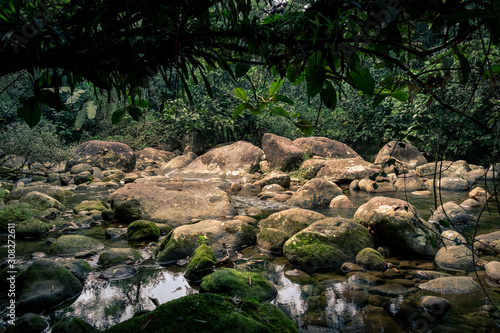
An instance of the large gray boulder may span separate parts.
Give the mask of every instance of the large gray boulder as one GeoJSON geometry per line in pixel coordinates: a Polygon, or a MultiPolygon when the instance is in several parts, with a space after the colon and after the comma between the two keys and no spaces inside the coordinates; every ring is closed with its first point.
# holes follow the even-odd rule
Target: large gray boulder
{"type": "Polygon", "coordinates": [[[28,268],[21,295],[18,302],[17,309],[20,313],[33,312],[39,313],[50,309],[77,296],[83,289],[81,282],[66,268],[51,260],[43,259],[38,259],[28,268]]]}
{"type": "Polygon", "coordinates": [[[293,141],[293,144],[303,150],[307,153],[311,155],[320,156],[325,158],[334,159],[355,158],[362,159],[362,157],[358,154],[351,148],[345,144],[341,142],[324,137],[308,137],[304,138],[299,138],[293,141]]]}
{"type": "Polygon", "coordinates": [[[186,152],[188,153],[175,157],[166,163],[162,164],[156,172],[156,175],[160,176],[164,176],[168,174],[172,173],[185,167],[189,165],[193,160],[197,158],[196,154],[192,152],[186,152]]]}
{"type": "Polygon", "coordinates": [[[258,147],[246,141],[239,141],[232,144],[212,149],[196,159],[180,171],[180,174],[198,174],[239,176],[259,170],[259,163],[264,155],[264,151],[258,147]]]}
{"type": "MultiPolygon", "coordinates": [[[[457,177],[444,177],[439,180],[437,178],[435,182],[436,189],[446,191],[467,191],[469,188],[469,183],[464,179],[457,177]]],[[[425,182],[428,189],[432,191],[434,188],[434,179],[430,179],[425,182]]]]}
{"type": "Polygon", "coordinates": [[[448,221],[453,225],[467,224],[475,221],[474,217],[465,211],[464,209],[454,202],[447,202],[437,208],[433,213],[429,220],[430,223],[438,223],[442,220],[448,221]]]}
{"type": "Polygon", "coordinates": [[[487,254],[496,253],[500,253],[500,231],[496,231],[494,232],[478,236],[475,239],[474,246],[475,250],[481,253],[487,254]]]}
{"type": "Polygon", "coordinates": [[[452,270],[473,271],[474,267],[473,254],[469,247],[465,245],[454,245],[456,246],[443,247],[438,251],[435,257],[435,261],[438,266],[439,267],[444,270],[452,270]]]}
{"type": "Polygon", "coordinates": [[[154,148],[144,148],[143,150],[135,152],[136,166],[138,169],[143,170],[149,166],[158,166],[169,161],[175,157],[175,153],[156,149],[154,148]]]}
{"type": "Polygon", "coordinates": [[[416,172],[419,176],[427,178],[441,178],[445,177],[460,178],[468,178],[471,170],[467,162],[462,160],[457,161],[439,161],[422,165],[416,168],[416,172]]]}
{"type": "Polygon", "coordinates": [[[340,187],[334,183],[325,179],[315,178],[309,181],[293,194],[291,198],[286,202],[292,206],[298,206],[302,208],[312,208],[327,207],[333,198],[343,193],[340,187]]]}
{"type": "Polygon", "coordinates": [[[123,222],[128,223],[138,220],[147,220],[159,223],[165,223],[171,226],[175,227],[189,223],[193,219],[214,219],[235,216],[236,212],[230,203],[228,194],[214,185],[207,182],[199,181],[197,182],[156,182],[134,183],[127,184],[113,193],[110,198],[111,205],[115,212],[116,218],[123,222]]]}
{"type": "Polygon", "coordinates": [[[348,159],[327,160],[322,168],[317,173],[316,177],[323,178],[336,182],[341,182],[348,183],[356,179],[369,178],[379,171],[379,168],[373,164],[358,158],[350,158],[348,159]]]}
{"type": "Polygon", "coordinates": [[[102,170],[118,169],[128,173],[135,168],[135,155],[133,149],[129,146],[123,143],[116,142],[94,141],[89,141],[79,145],[76,150],[74,155],[67,160],[66,167],[66,171],[68,171],[75,165],[82,163],[87,163],[102,170]]]}
{"type": "Polygon", "coordinates": [[[442,277],[431,280],[425,283],[419,285],[419,288],[428,291],[441,294],[468,294],[473,293],[479,291],[479,286],[471,277],[457,276],[452,277],[442,277]]]}
{"type": "Polygon", "coordinates": [[[243,221],[237,220],[225,221],[209,220],[205,220],[200,222],[175,228],[170,239],[165,239],[160,245],[158,249],[157,261],[161,264],[168,265],[192,255],[198,246],[201,238],[207,243],[212,249],[216,257],[221,260],[226,254],[226,250],[232,254],[244,247],[255,244],[256,236],[256,232],[254,228],[243,221]]]}
{"type": "Polygon", "coordinates": [[[308,227],[299,232],[286,241],[283,248],[283,253],[290,263],[299,266],[303,270],[307,272],[312,272],[318,270],[334,270],[340,268],[343,262],[354,261],[358,253],[363,249],[373,245],[368,230],[359,224],[347,219],[338,217],[334,218],[328,218],[315,222],[308,227]]]}
{"type": "Polygon", "coordinates": [[[276,255],[282,255],[283,245],[291,236],[312,224],[312,223],[325,218],[325,216],[319,213],[310,210],[299,208],[292,208],[272,214],[267,218],[260,222],[260,231],[257,237],[257,243],[260,249],[276,255]]]}
{"type": "Polygon", "coordinates": [[[18,200],[27,194],[31,192],[37,192],[42,193],[51,197],[55,199],[60,202],[63,202],[66,197],[74,194],[70,191],[61,189],[53,186],[45,185],[25,185],[27,186],[17,187],[11,191],[9,196],[10,200],[18,200]]]}
{"type": "Polygon", "coordinates": [[[269,166],[273,169],[279,169],[282,171],[290,171],[298,168],[303,160],[305,154],[304,150],[294,145],[290,139],[269,133],[263,135],[262,144],[262,148],[266,155],[266,159],[269,163],[269,166]]]}
{"type": "Polygon", "coordinates": [[[423,180],[418,176],[412,173],[407,173],[409,174],[403,174],[398,176],[395,181],[394,183],[394,187],[395,187],[397,191],[405,191],[410,192],[422,190],[427,189],[425,184],[423,180]]]}
{"type": "Polygon", "coordinates": [[[435,255],[437,251],[437,237],[433,225],[425,221],[414,206],[405,201],[398,199],[383,197],[376,197],[359,207],[354,216],[354,220],[359,223],[368,228],[370,232],[381,245],[385,245],[395,250],[429,257],[435,255]]]}
{"type": "Polygon", "coordinates": [[[43,210],[50,208],[55,208],[61,210],[65,207],[59,202],[59,201],[48,195],[37,191],[33,191],[28,193],[21,197],[19,201],[23,203],[28,203],[33,207],[38,209],[43,210]]]}
{"type": "Polygon", "coordinates": [[[404,166],[409,169],[415,169],[416,167],[427,163],[426,159],[415,147],[408,143],[404,143],[396,141],[391,141],[385,145],[379,152],[374,163],[379,165],[383,163],[382,162],[387,160],[387,155],[403,163],[404,166]]]}

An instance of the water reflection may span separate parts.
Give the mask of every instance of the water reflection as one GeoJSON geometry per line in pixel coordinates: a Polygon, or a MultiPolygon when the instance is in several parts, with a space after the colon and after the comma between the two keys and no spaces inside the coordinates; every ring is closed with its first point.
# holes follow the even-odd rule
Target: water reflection
{"type": "Polygon", "coordinates": [[[98,329],[106,329],[115,324],[131,318],[134,313],[143,310],[153,310],[155,306],[150,298],[156,298],[161,304],[188,295],[198,292],[191,288],[181,272],[173,272],[166,269],[151,267],[140,267],[137,275],[128,279],[115,281],[102,280],[97,273],[88,277],[81,295],[71,306],[72,314],[83,319],[98,329]]]}

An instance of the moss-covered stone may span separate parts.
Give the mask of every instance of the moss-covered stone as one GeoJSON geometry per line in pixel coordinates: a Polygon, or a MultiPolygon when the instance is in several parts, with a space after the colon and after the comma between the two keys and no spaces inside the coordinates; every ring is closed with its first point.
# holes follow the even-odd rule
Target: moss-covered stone
{"type": "Polygon", "coordinates": [[[80,281],[66,268],[51,260],[43,259],[38,259],[27,269],[26,277],[21,296],[20,296],[17,308],[20,313],[35,312],[40,312],[48,310],[76,296],[82,291],[83,287],[80,281]]]}
{"type": "Polygon", "coordinates": [[[133,222],[128,226],[127,231],[127,239],[134,241],[144,241],[149,240],[153,241],[158,239],[161,233],[159,229],[154,222],[143,220],[138,220],[133,222]]]}
{"type": "Polygon", "coordinates": [[[198,282],[205,276],[213,272],[213,266],[218,262],[211,247],[205,244],[202,244],[196,249],[187,266],[185,274],[185,278],[190,281],[194,282],[198,282]]]}
{"type": "Polygon", "coordinates": [[[293,321],[288,318],[283,312],[271,304],[246,301],[236,305],[226,296],[207,293],[190,295],[161,305],[153,311],[130,319],[114,326],[105,332],[110,333],[134,333],[138,332],[149,333],[202,333],[225,332],[258,333],[273,333],[277,332],[284,333],[298,332],[293,321]],[[168,318],[168,324],[164,321],[168,318]]]}
{"type": "Polygon", "coordinates": [[[105,202],[97,200],[85,200],[80,203],[73,208],[74,213],[78,213],[82,211],[96,211],[94,210],[100,211],[104,211],[109,208],[107,204],[105,202]]]}
{"type": "Polygon", "coordinates": [[[181,238],[166,238],[163,240],[155,251],[158,257],[158,261],[162,264],[168,265],[176,262],[180,259],[192,255],[193,251],[197,246],[199,237],[198,235],[191,235],[181,238]]]}
{"type": "Polygon", "coordinates": [[[104,248],[104,245],[98,241],[92,238],[86,236],[76,235],[65,235],[58,238],[51,246],[49,252],[57,255],[72,256],[83,256],[89,254],[95,253],[104,248]]]}
{"type": "Polygon", "coordinates": [[[7,333],[40,333],[44,331],[48,327],[48,323],[41,317],[36,314],[32,313],[27,313],[20,317],[16,322],[15,326],[11,327],[4,332],[7,333]]]}
{"type": "Polygon", "coordinates": [[[386,267],[386,263],[384,257],[376,250],[372,248],[365,248],[358,253],[356,257],[356,263],[366,268],[374,270],[381,270],[386,267]]]}
{"type": "Polygon", "coordinates": [[[15,223],[27,220],[32,218],[40,212],[34,209],[30,204],[24,203],[17,203],[15,204],[9,205],[0,210],[0,232],[7,232],[9,222],[10,223],[15,223]]]}
{"type": "Polygon", "coordinates": [[[138,251],[134,249],[128,248],[113,248],[105,251],[101,253],[98,260],[98,264],[106,267],[118,265],[123,264],[127,261],[136,261],[142,259],[142,257],[138,251]]]}
{"type": "Polygon", "coordinates": [[[55,323],[53,327],[51,332],[54,333],[96,333],[100,331],[81,319],[77,317],[71,316],[67,316],[55,323]]]}
{"type": "Polygon", "coordinates": [[[307,272],[322,270],[334,270],[339,268],[344,262],[354,260],[357,253],[364,248],[372,246],[371,238],[367,229],[356,223],[351,220],[337,217],[338,218],[329,218],[315,222],[305,229],[291,237],[284,245],[283,250],[286,257],[292,264],[297,265],[307,272]]]}
{"type": "Polygon", "coordinates": [[[156,223],[156,226],[159,228],[161,236],[162,235],[168,235],[173,229],[170,225],[162,223],[156,223]]]}
{"type": "Polygon", "coordinates": [[[29,219],[16,224],[16,236],[20,238],[39,238],[43,236],[48,233],[50,229],[47,223],[37,219],[29,219]]]}
{"type": "Polygon", "coordinates": [[[71,273],[81,281],[83,282],[91,271],[92,271],[92,269],[88,262],[84,260],[80,259],[65,259],[67,260],[61,262],[61,266],[62,265],[68,269],[71,273]]]}
{"type": "Polygon", "coordinates": [[[73,195],[74,194],[70,191],[62,189],[47,185],[28,185],[23,187],[17,187],[11,191],[10,196],[11,200],[18,200],[28,193],[35,191],[48,195],[53,198],[59,201],[59,202],[63,202],[66,197],[73,195]]]}
{"type": "Polygon", "coordinates": [[[256,273],[242,271],[230,268],[221,268],[211,274],[204,277],[200,286],[200,292],[205,292],[218,293],[261,301],[267,301],[271,300],[277,296],[277,291],[273,284],[260,274],[256,273]]]}

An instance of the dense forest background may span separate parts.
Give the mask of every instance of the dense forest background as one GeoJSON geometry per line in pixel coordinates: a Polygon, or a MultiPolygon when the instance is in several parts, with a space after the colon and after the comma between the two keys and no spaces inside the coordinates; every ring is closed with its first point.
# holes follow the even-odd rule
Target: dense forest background
{"type": "Polygon", "coordinates": [[[497,159],[500,101],[497,80],[500,73],[497,24],[500,4],[496,1],[428,1],[428,6],[411,1],[384,4],[374,1],[215,1],[195,2],[186,0],[159,5],[148,2],[128,1],[120,6],[111,1],[1,2],[0,29],[4,36],[0,72],[0,129],[3,154],[15,154],[39,161],[61,158],[77,143],[93,139],[125,142],[135,149],[150,147],[173,150],[190,145],[199,153],[218,144],[244,139],[260,146],[263,133],[270,132],[291,138],[307,135],[322,136],[345,142],[370,161],[384,143],[394,139],[411,142],[431,159],[464,159],[471,163],[488,165],[497,159]],[[174,39],[169,33],[175,35],[176,54],[169,54],[168,45],[156,49],[159,43],[170,43],[174,39]],[[151,61],[146,68],[137,69],[137,61],[151,61]],[[22,34],[31,28],[30,36],[22,34]],[[94,18],[91,13],[103,12],[94,18]],[[144,71],[150,73],[144,81],[144,71]]]}

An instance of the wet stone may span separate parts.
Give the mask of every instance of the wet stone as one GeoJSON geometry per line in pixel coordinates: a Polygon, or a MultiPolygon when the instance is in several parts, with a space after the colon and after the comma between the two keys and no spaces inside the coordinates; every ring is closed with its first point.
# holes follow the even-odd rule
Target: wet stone
{"type": "Polygon", "coordinates": [[[372,287],[369,291],[371,294],[375,294],[383,296],[392,297],[397,297],[401,295],[406,296],[409,294],[408,289],[401,285],[402,284],[393,283],[389,283],[391,284],[386,284],[372,287]]]}
{"type": "Polygon", "coordinates": [[[137,270],[132,266],[124,265],[117,265],[119,266],[114,266],[107,269],[102,272],[101,273],[101,277],[102,277],[109,280],[120,280],[129,278],[134,276],[137,274],[137,270]]]}
{"type": "Polygon", "coordinates": [[[353,282],[372,286],[379,285],[384,283],[383,279],[374,275],[368,273],[358,272],[352,272],[347,274],[348,280],[349,282],[353,282]]]}

